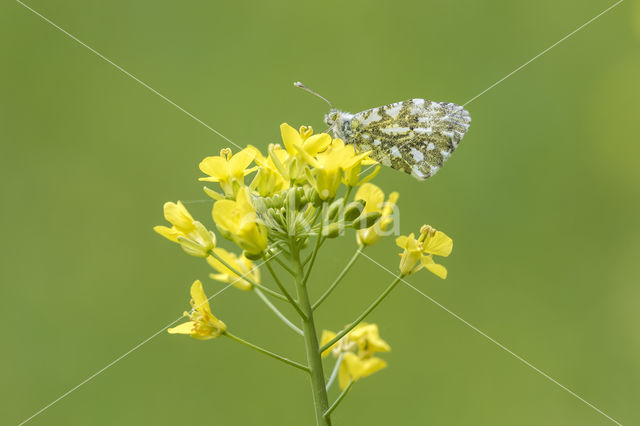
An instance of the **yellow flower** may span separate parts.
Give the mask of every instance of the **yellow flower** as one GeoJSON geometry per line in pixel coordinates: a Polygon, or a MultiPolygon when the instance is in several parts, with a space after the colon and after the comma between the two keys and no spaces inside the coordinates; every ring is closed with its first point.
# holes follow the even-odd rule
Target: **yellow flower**
{"type": "MultiPolygon", "coordinates": [[[[355,163],[354,165],[343,170],[344,174],[342,181],[345,185],[353,187],[361,185],[372,180],[380,171],[380,166],[377,161],[373,160],[368,155],[361,160],[355,163]],[[362,166],[372,165],[376,165],[372,172],[361,178],[360,175],[362,172],[362,166]]],[[[355,154],[355,148],[351,145],[346,145],[350,148],[353,149],[355,154]]],[[[369,170],[368,167],[365,172],[369,170]]]]}
{"type": "Polygon", "coordinates": [[[201,340],[206,340],[216,338],[223,334],[227,328],[225,324],[214,316],[211,312],[209,303],[203,289],[202,284],[198,279],[192,285],[190,291],[191,295],[191,299],[190,303],[192,307],[191,313],[185,312],[184,315],[190,318],[190,321],[181,324],[173,328],[168,329],[169,334],[188,334],[192,337],[201,340]]]}
{"type": "Polygon", "coordinates": [[[450,255],[453,245],[452,239],[442,232],[437,230],[425,224],[421,229],[421,233],[418,239],[416,240],[413,233],[408,236],[401,236],[396,239],[396,244],[405,251],[400,254],[401,258],[400,265],[400,271],[402,275],[406,275],[417,272],[424,267],[444,280],[447,276],[447,271],[445,267],[436,263],[433,259],[433,255],[446,257],[450,255]]]}
{"type": "Polygon", "coordinates": [[[299,148],[301,148],[309,155],[313,156],[326,149],[331,142],[331,138],[329,134],[324,133],[312,135],[313,131],[311,127],[302,126],[298,132],[292,127],[286,123],[282,123],[280,127],[283,142],[288,153],[292,156],[297,156],[299,153],[299,148]]]}
{"type": "Polygon", "coordinates": [[[220,200],[216,201],[213,207],[212,216],[221,233],[226,237],[230,238],[250,255],[259,255],[267,248],[267,231],[263,224],[258,221],[256,212],[251,202],[249,188],[243,187],[238,190],[236,200],[220,200]]]}
{"type": "Polygon", "coordinates": [[[302,127],[297,131],[286,123],[284,123],[280,126],[282,139],[286,150],[289,155],[286,162],[282,166],[283,171],[289,181],[295,181],[304,177],[304,171],[306,168],[306,158],[315,156],[320,152],[325,150],[331,142],[331,136],[325,133],[312,135],[312,127],[302,127]]]}
{"type": "Polygon", "coordinates": [[[306,169],[307,179],[319,195],[322,200],[326,200],[334,198],[341,183],[344,171],[352,169],[366,157],[369,153],[356,154],[352,146],[345,145],[343,141],[339,139],[335,139],[325,151],[320,153],[314,158],[302,150],[301,153],[308,163],[313,166],[313,170],[306,169]]]}
{"type": "Polygon", "coordinates": [[[391,349],[387,342],[380,338],[378,326],[375,324],[361,323],[353,329],[348,335],[351,340],[357,343],[359,350],[359,355],[364,356],[370,356],[377,352],[389,352],[391,349]]]}
{"type": "Polygon", "coordinates": [[[376,212],[381,213],[381,218],[373,226],[363,229],[357,231],[357,239],[359,244],[371,245],[377,242],[380,238],[386,234],[393,222],[392,213],[395,205],[399,196],[398,192],[392,192],[389,196],[388,200],[384,203],[384,193],[380,188],[373,184],[369,183],[364,183],[357,191],[355,197],[356,201],[360,199],[365,201],[364,214],[376,212]]]}
{"type": "Polygon", "coordinates": [[[356,381],[360,379],[368,376],[386,367],[387,362],[377,357],[363,358],[353,353],[346,353],[343,357],[342,361],[339,367],[338,376],[338,382],[341,389],[345,389],[352,381],[356,381]]]}
{"type": "MultiPolygon", "coordinates": [[[[351,381],[356,381],[361,378],[366,377],[386,367],[387,363],[383,360],[374,356],[378,352],[389,352],[391,348],[379,335],[378,326],[374,324],[360,323],[352,330],[341,339],[323,352],[322,356],[326,357],[331,351],[336,358],[342,356],[339,367],[338,374],[339,387],[343,389],[347,387],[351,381]]],[[[332,340],[337,334],[330,331],[324,330],[321,339],[321,346],[323,346],[332,340]]]]}
{"type": "MultiPolygon", "coordinates": [[[[200,181],[215,182],[219,183],[225,195],[234,198],[239,187],[244,185],[244,176],[256,170],[258,167],[247,168],[254,159],[255,149],[250,146],[233,155],[231,149],[227,148],[222,149],[219,156],[213,156],[207,157],[200,163],[199,167],[201,171],[210,177],[204,177],[199,179],[200,181]]],[[[225,197],[207,188],[206,193],[216,199],[221,199],[225,197]]]]}
{"type": "Polygon", "coordinates": [[[289,188],[289,180],[283,176],[288,176],[283,170],[282,164],[286,162],[288,155],[286,150],[278,146],[269,145],[269,156],[265,157],[255,148],[255,163],[259,166],[258,171],[250,185],[250,187],[258,192],[260,196],[267,197],[281,191],[289,188]]]}
{"type": "Polygon", "coordinates": [[[213,252],[236,271],[242,275],[238,275],[213,256],[208,256],[207,261],[218,273],[211,273],[210,277],[215,280],[222,282],[231,284],[242,290],[252,290],[252,284],[244,278],[246,277],[256,283],[260,283],[260,276],[259,269],[253,265],[253,263],[243,255],[238,256],[221,248],[215,248],[213,252]]]}
{"type": "Polygon", "coordinates": [[[194,220],[182,203],[179,201],[176,203],[168,202],[164,204],[164,215],[167,221],[174,225],[170,228],[163,226],[158,226],[154,227],[154,231],[174,242],[179,243],[184,251],[191,255],[199,257],[206,257],[209,251],[215,247],[215,236],[213,232],[209,231],[199,222],[194,220]]]}

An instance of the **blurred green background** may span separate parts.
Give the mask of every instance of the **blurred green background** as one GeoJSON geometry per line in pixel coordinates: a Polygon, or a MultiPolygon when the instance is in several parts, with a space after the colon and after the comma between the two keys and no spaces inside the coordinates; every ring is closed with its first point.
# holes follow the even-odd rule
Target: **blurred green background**
{"type": "MultiPolygon", "coordinates": [[[[410,278],[413,284],[623,424],[640,424],[640,264],[640,119],[640,9],[637,2],[627,1],[467,106],[474,122],[447,168],[425,183],[385,168],[376,182],[386,191],[400,190],[401,230],[410,233],[426,222],[446,231],[456,241],[453,255],[444,261],[451,274],[445,282],[425,272],[410,278]]],[[[222,285],[207,279],[208,266],[152,232],[152,226],[163,223],[162,203],[181,198],[196,216],[211,226],[210,207],[198,181],[198,162],[229,144],[17,3],[9,1],[0,5],[0,83],[2,231],[0,310],[4,329],[0,354],[0,424],[17,424],[175,319],[187,306],[189,284],[199,277],[210,295],[222,285]]],[[[239,144],[265,145],[279,140],[279,123],[310,124],[320,131],[327,105],[290,85],[301,80],[345,110],[354,111],[415,97],[463,103],[613,3],[600,0],[482,1],[224,2],[78,1],[52,2],[32,0],[29,5],[239,144]]],[[[335,425],[605,425],[611,422],[409,288],[401,285],[371,317],[394,350],[385,357],[390,367],[359,383],[335,415],[335,425]]],[[[227,340],[203,342],[162,333],[28,423],[35,425],[166,425],[187,424],[242,425],[313,425],[310,388],[304,375],[227,340]]],[[[214,311],[236,334],[301,360],[303,344],[251,295],[231,288],[213,300],[214,311]]],[[[391,277],[363,257],[344,284],[319,311],[320,326],[336,330],[351,320],[390,282],[391,277]]],[[[313,277],[313,294],[321,293],[356,248],[350,237],[330,243],[318,260],[323,265],[313,277]]],[[[391,269],[397,266],[397,251],[390,238],[372,249],[370,255],[391,269]]]]}

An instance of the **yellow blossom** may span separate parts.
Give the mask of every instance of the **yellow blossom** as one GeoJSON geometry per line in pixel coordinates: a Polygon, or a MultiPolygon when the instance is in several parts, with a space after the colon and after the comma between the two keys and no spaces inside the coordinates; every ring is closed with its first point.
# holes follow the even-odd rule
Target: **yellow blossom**
{"type": "MultiPolygon", "coordinates": [[[[374,324],[360,323],[337,342],[329,348],[324,351],[322,355],[324,357],[331,353],[340,360],[338,375],[339,386],[342,390],[347,387],[351,381],[356,381],[386,367],[387,363],[383,360],[373,355],[378,352],[389,352],[391,348],[379,335],[378,326],[374,324]]],[[[323,346],[331,341],[337,334],[324,329],[321,339],[321,346],[323,346]]]]}
{"type": "Polygon", "coordinates": [[[174,242],[179,243],[185,252],[191,255],[199,257],[206,257],[208,253],[215,245],[215,236],[213,232],[209,231],[199,222],[194,220],[182,203],[179,201],[176,203],[168,202],[164,204],[164,215],[167,221],[174,225],[170,228],[163,226],[158,226],[154,227],[154,231],[174,242]]]}
{"type": "Polygon", "coordinates": [[[280,126],[282,139],[286,150],[289,155],[286,161],[281,167],[283,175],[290,181],[295,181],[303,178],[307,164],[306,158],[315,156],[320,152],[325,150],[331,142],[331,136],[325,133],[312,135],[312,128],[302,126],[299,132],[285,122],[280,126]]]}
{"type": "MultiPolygon", "coordinates": [[[[377,161],[373,160],[368,155],[357,162],[350,167],[344,169],[342,181],[345,185],[353,187],[361,185],[373,179],[380,171],[380,166],[377,161]],[[362,166],[370,166],[376,164],[372,172],[363,177],[360,176],[362,172],[362,166]]],[[[354,145],[346,145],[349,147],[355,151],[354,145]]],[[[369,167],[364,171],[366,172],[371,168],[369,167]]]]}
{"type": "Polygon", "coordinates": [[[437,230],[425,224],[421,229],[421,233],[417,241],[413,233],[408,236],[401,236],[396,239],[396,244],[405,250],[401,254],[400,269],[401,275],[406,275],[417,272],[424,267],[444,280],[447,276],[447,271],[445,267],[436,263],[433,259],[433,255],[446,257],[450,255],[453,245],[452,239],[442,232],[437,230]]]}
{"type": "Polygon", "coordinates": [[[259,255],[267,248],[267,231],[263,224],[258,221],[257,215],[251,201],[250,189],[246,187],[241,187],[237,193],[236,200],[220,200],[216,201],[213,207],[212,216],[221,233],[226,237],[230,238],[250,255],[259,255]]]}
{"type": "Polygon", "coordinates": [[[256,190],[261,197],[268,197],[278,192],[289,188],[289,180],[283,177],[282,164],[286,162],[288,155],[287,151],[279,146],[270,145],[269,150],[269,156],[265,157],[255,148],[255,162],[259,167],[257,172],[253,180],[250,185],[251,189],[256,190]]]}
{"type": "Polygon", "coordinates": [[[391,349],[387,342],[380,338],[378,326],[375,324],[361,323],[348,333],[350,339],[358,344],[359,351],[359,355],[364,356],[370,356],[377,352],[389,352],[391,349]]]}
{"type": "Polygon", "coordinates": [[[364,358],[349,352],[344,355],[338,371],[338,382],[341,389],[345,389],[352,381],[356,381],[360,379],[368,376],[386,367],[387,365],[386,361],[382,360],[381,358],[375,357],[364,358]]]}
{"type": "Polygon", "coordinates": [[[214,316],[211,312],[209,303],[203,289],[202,283],[197,279],[192,285],[190,291],[191,295],[191,299],[190,303],[192,307],[191,313],[186,312],[183,314],[191,319],[188,321],[168,330],[169,334],[188,334],[192,337],[201,340],[206,340],[216,338],[223,334],[227,328],[225,324],[214,316]]]}
{"type": "Polygon", "coordinates": [[[386,234],[393,222],[392,213],[395,205],[399,196],[398,192],[392,192],[386,202],[384,200],[384,193],[380,188],[373,184],[369,183],[364,183],[357,191],[355,197],[356,201],[360,199],[365,201],[364,214],[373,213],[377,212],[381,214],[381,218],[371,227],[363,229],[357,231],[358,244],[371,245],[377,242],[380,238],[386,234]]]}
{"type": "Polygon", "coordinates": [[[313,170],[306,169],[307,178],[309,182],[314,188],[322,200],[326,200],[334,198],[342,180],[344,171],[354,168],[357,164],[361,163],[363,159],[367,157],[368,153],[364,153],[356,154],[352,146],[345,145],[343,141],[339,139],[335,139],[325,151],[320,153],[314,158],[302,150],[301,153],[308,163],[313,166],[313,170]]]}
{"type": "MultiPolygon", "coordinates": [[[[201,171],[209,176],[198,179],[202,181],[219,183],[225,195],[234,198],[239,187],[244,185],[244,176],[256,170],[258,167],[247,168],[254,159],[255,149],[250,146],[233,155],[231,149],[227,148],[222,149],[219,156],[214,156],[206,157],[199,165],[201,171]]],[[[220,194],[207,188],[206,193],[216,199],[220,199],[225,198],[220,194]]]]}
{"type": "Polygon", "coordinates": [[[219,273],[211,273],[210,277],[215,280],[222,282],[231,284],[237,288],[244,290],[252,290],[252,285],[246,278],[256,283],[260,283],[260,276],[259,269],[253,265],[253,263],[243,255],[238,256],[221,248],[216,248],[212,251],[227,264],[231,266],[236,271],[242,275],[238,275],[225,265],[219,260],[212,256],[207,257],[207,262],[219,273]]]}

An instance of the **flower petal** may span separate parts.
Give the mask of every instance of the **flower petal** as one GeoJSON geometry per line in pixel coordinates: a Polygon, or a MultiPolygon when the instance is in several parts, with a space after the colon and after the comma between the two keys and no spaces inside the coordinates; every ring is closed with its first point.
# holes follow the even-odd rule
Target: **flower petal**
{"type": "Polygon", "coordinates": [[[423,244],[423,248],[425,253],[433,254],[445,257],[449,256],[451,252],[453,247],[453,243],[452,239],[442,232],[437,230],[434,235],[427,238],[423,244]]]}
{"type": "Polygon", "coordinates": [[[229,161],[229,166],[232,175],[243,175],[245,170],[254,159],[254,152],[252,148],[247,147],[231,157],[229,161]]]}
{"type": "Polygon", "coordinates": [[[401,235],[396,238],[396,245],[399,247],[404,249],[407,245],[409,237],[407,236],[401,235]]]}
{"type": "Polygon", "coordinates": [[[397,202],[397,201],[399,197],[399,193],[394,191],[390,194],[388,199],[384,206],[382,214],[384,215],[382,216],[388,216],[393,212],[393,208],[397,202]]]}
{"type": "Polygon", "coordinates": [[[183,235],[179,232],[174,228],[169,228],[165,226],[154,226],[154,231],[166,238],[174,242],[178,242],[178,236],[183,235]]]}
{"type": "Polygon", "coordinates": [[[204,292],[203,287],[201,281],[197,280],[193,282],[190,290],[191,296],[193,303],[193,308],[201,312],[205,312],[211,315],[210,306],[208,300],[204,292]]]}
{"type": "Polygon", "coordinates": [[[234,215],[233,213],[235,209],[236,203],[231,200],[224,199],[216,201],[213,207],[212,215],[213,219],[217,225],[230,232],[233,234],[236,230],[236,223],[234,220],[234,215]]]}
{"type": "Polygon", "coordinates": [[[376,357],[372,357],[361,361],[361,363],[359,364],[355,375],[356,379],[366,377],[386,367],[387,365],[386,361],[376,357]]]}
{"type": "Polygon", "coordinates": [[[172,328],[170,328],[167,330],[169,334],[191,334],[193,330],[194,326],[195,323],[193,321],[189,321],[172,328]]]}
{"type": "MultiPolygon", "coordinates": [[[[321,337],[321,341],[320,345],[321,347],[330,342],[337,334],[331,331],[325,330],[324,329],[321,337]]],[[[322,353],[322,357],[324,357],[328,355],[333,347],[337,344],[337,342],[332,345],[332,346],[328,348],[322,353]]]]}
{"type": "Polygon", "coordinates": [[[309,154],[313,156],[320,152],[325,150],[331,143],[332,140],[330,135],[326,133],[323,133],[311,136],[304,141],[304,150],[309,154]]]}
{"type": "Polygon", "coordinates": [[[357,360],[357,355],[350,353],[346,353],[340,364],[338,374],[338,383],[341,390],[344,390],[349,384],[352,380],[352,376],[349,369],[349,366],[346,361],[346,356],[354,356],[357,360]]]}
{"type": "Polygon", "coordinates": [[[227,162],[227,160],[220,156],[211,156],[207,157],[200,162],[199,167],[202,172],[210,176],[209,178],[200,178],[200,180],[216,182],[229,179],[229,168],[227,162]]]}
{"type": "Polygon", "coordinates": [[[182,203],[179,201],[176,203],[168,202],[164,204],[163,208],[164,210],[164,215],[167,221],[174,225],[179,231],[190,231],[193,225],[193,217],[189,213],[182,203]]]}
{"type": "Polygon", "coordinates": [[[356,193],[355,198],[356,200],[361,199],[365,201],[365,213],[374,212],[380,212],[382,209],[382,205],[384,201],[384,192],[380,188],[373,184],[369,183],[365,183],[359,187],[356,193]]]}
{"type": "Polygon", "coordinates": [[[431,256],[423,256],[421,260],[422,265],[428,270],[444,280],[447,276],[447,269],[443,266],[434,262],[431,256]]]}
{"type": "Polygon", "coordinates": [[[291,155],[295,155],[297,152],[295,148],[297,146],[302,146],[302,139],[298,131],[286,123],[282,123],[280,127],[282,139],[286,149],[291,155]]]}

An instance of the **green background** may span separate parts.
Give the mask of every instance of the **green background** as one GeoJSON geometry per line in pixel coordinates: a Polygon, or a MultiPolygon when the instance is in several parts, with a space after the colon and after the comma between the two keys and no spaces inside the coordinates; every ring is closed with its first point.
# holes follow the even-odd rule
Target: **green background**
{"type": "MultiPolygon", "coordinates": [[[[9,1],[0,5],[0,100],[2,227],[0,310],[3,327],[0,357],[0,424],[17,424],[159,330],[154,338],[31,421],[32,425],[161,425],[192,424],[237,425],[314,425],[309,385],[303,374],[224,339],[205,342],[168,335],[161,329],[187,308],[189,284],[199,277],[210,295],[222,286],[207,278],[208,266],[152,232],[152,226],[163,223],[161,205],[168,200],[188,200],[191,212],[211,227],[210,207],[198,181],[198,162],[229,144],[17,3],[9,1]]],[[[407,234],[426,222],[446,231],[455,241],[454,255],[443,261],[451,274],[445,282],[426,272],[411,277],[411,283],[623,424],[639,424],[640,364],[640,145],[640,9],[636,1],[627,1],[467,106],[474,121],[461,146],[444,170],[425,183],[385,168],[376,181],[386,191],[400,191],[401,229],[407,234]]],[[[278,142],[280,123],[310,124],[320,131],[327,105],[290,85],[299,79],[351,112],[415,97],[463,103],[612,4],[601,0],[482,1],[226,2],[78,1],[52,2],[32,0],[29,5],[240,145],[278,142]]],[[[392,347],[387,369],[359,383],[334,416],[335,425],[604,425],[613,423],[411,289],[401,285],[371,317],[392,347]]],[[[252,294],[230,289],[213,300],[214,311],[234,333],[297,359],[304,359],[302,341],[276,320],[252,294]]],[[[389,283],[392,277],[364,258],[319,312],[320,326],[335,330],[349,322],[389,283]]],[[[356,249],[352,235],[326,245],[311,290],[318,295],[356,249]]],[[[397,250],[388,238],[368,254],[391,269],[397,266],[397,250]]]]}

